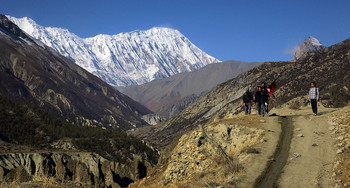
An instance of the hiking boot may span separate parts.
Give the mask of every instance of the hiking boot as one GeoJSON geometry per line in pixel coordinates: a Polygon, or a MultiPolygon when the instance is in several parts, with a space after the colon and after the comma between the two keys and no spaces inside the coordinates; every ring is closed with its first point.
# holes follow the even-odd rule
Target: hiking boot
{"type": "Polygon", "coordinates": [[[317,113],[314,113],[314,116],[317,116],[317,113]]]}

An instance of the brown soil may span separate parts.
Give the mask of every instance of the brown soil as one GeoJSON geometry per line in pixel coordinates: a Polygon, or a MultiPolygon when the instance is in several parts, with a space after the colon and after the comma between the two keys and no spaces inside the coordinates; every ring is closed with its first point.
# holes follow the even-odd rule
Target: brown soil
{"type": "Polygon", "coordinates": [[[283,111],[276,110],[276,113],[279,113],[287,115],[293,119],[294,131],[293,137],[291,142],[289,154],[287,163],[283,170],[277,183],[278,187],[332,187],[335,183],[332,177],[332,169],[335,158],[335,150],[333,146],[334,141],[330,133],[328,121],[330,113],[333,109],[320,108],[319,116],[313,116],[310,107],[304,107],[299,110],[288,110],[284,109],[283,111]]]}
{"type": "Polygon", "coordinates": [[[293,135],[293,125],[291,121],[292,121],[290,117],[283,116],[279,118],[280,120],[281,127],[282,131],[279,137],[279,140],[272,159],[268,161],[268,164],[264,172],[259,177],[255,183],[254,187],[276,187],[277,185],[277,181],[279,178],[285,165],[286,165],[289,154],[290,146],[293,135]]]}

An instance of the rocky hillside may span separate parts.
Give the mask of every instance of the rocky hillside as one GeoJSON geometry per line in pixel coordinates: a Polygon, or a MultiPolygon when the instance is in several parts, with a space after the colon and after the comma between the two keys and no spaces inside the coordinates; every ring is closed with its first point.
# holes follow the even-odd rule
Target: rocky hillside
{"type": "Polygon", "coordinates": [[[302,57],[306,52],[313,51],[318,51],[318,50],[326,48],[319,40],[311,36],[309,37],[303,41],[303,43],[299,45],[295,52],[294,57],[293,55],[292,61],[294,62],[302,57]]]}
{"type": "Polygon", "coordinates": [[[227,62],[211,64],[204,67],[198,70],[190,72],[178,74],[170,77],[154,81],[141,85],[133,86],[129,86],[121,89],[122,92],[144,105],[154,112],[166,118],[172,117],[208,92],[217,85],[235,77],[241,73],[246,71],[260,64],[261,63],[248,63],[237,61],[227,61],[227,62]]]}
{"type": "Polygon", "coordinates": [[[37,105],[64,120],[77,124],[89,126],[100,126],[124,129],[124,130],[141,126],[147,125],[140,116],[151,112],[148,109],[119,92],[109,85],[56,52],[39,41],[30,37],[12,22],[8,20],[6,16],[0,14],[0,84],[1,82],[0,92],[13,99],[20,101],[37,105]]]}
{"type": "Polygon", "coordinates": [[[263,118],[255,116],[244,116],[243,114],[236,116],[228,116],[199,127],[185,134],[176,142],[173,150],[163,150],[162,156],[158,165],[150,171],[150,176],[136,182],[130,187],[168,187],[172,186],[183,187],[251,187],[259,173],[263,171],[265,163],[273,152],[268,150],[274,147],[273,143],[277,141],[279,131],[279,127],[271,121],[268,122],[263,118]]]}
{"type": "Polygon", "coordinates": [[[328,107],[340,107],[345,105],[349,102],[350,96],[349,90],[350,86],[350,39],[316,52],[306,52],[305,57],[295,62],[266,62],[248,71],[241,74],[233,79],[221,84],[181,112],[166,122],[151,128],[145,130],[141,129],[135,134],[149,141],[160,148],[164,148],[176,138],[200,125],[216,118],[223,117],[228,114],[235,114],[241,111],[241,97],[245,88],[249,86],[253,91],[255,87],[263,81],[271,84],[276,79],[277,89],[275,93],[276,98],[270,101],[270,107],[279,107],[284,105],[289,101],[295,98],[301,99],[307,95],[309,86],[311,81],[318,83],[322,104],[328,107]]]}
{"type": "Polygon", "coordinates": [[[114,187],[125,186],[147,175],[147,171],[157,162],[158,153],[140,140],[121,131],[115,130],[106,130],[99,128],[76,125],[72,125],[62,121],[36,107],[29,105],[25,105],[14,101],[0,94],[0,187],[16,186],[23,187],[51,186],[68,187],[76,186],[93,187],[99,187],[110,186],[114,187]]]}
{"type": "Polygon", "coordinates": [[[350,101],[349,82],[350,62],[350,39],[316,52],[307,52],[304,57],[295,62],[266,62],[218,86],[174,117],[167,121],[155,126],[137,129],[134,134],[147,140],[162,150],[158,165],[150,172],[152,175],[136,182],[132,187],[190,187],[289,187],[293,185],[303,187],[347,187],[349,182],[346,177],[349,173],[349,138],[348,127],[349,107],[344,109],[330,108],[324,107],[342,107],[348,105],[350,101]],[[277,87],[274,98],[269,101],[272,108],[270,117],[258,117],[255,110],[249,115],[243,115],[241,97],[246,87],[254,88],[263,81],[270,83],[276,80],[277,87]],[[305,102],[311,80],[318,83],[321,98],[318,116],[313,116],[311,109],[305,102]]]}
{"type": "Polygon", "coordinates": [[[71,59],[77,64],[108,83],[114,86],[120,86],[135,85],[146,83],[155,79],[165,78],[178,73],[192,71],[200,68],[208,64],[214,63],[219,61],[199,49],[177,30],[169,28],[163,28],[157,27],[144,31],[135,31],[128,33],[122,33],[115,35],[98,35],[94,37],[83,39],[72,33],[66,29],[51,27],[44,27],[37,24],[29,18],[16,18],[8,16],[11,20],[27,33],[55,50],[59,53],[71,59]]]}
{"type": "Polygon", "coordinates": [[[347,187],[350,183],[350,155],[350,106],[342,109],[336,113],[333,114],[332,118],[330,118],[329,123],[332,125],[328,129],[332,131],[332,135],[336,141],[335,142],[335,148],[337,148],[336,152],[337,156],[335,164],[333,170],[337,180],[339,187],[347,187]]]}

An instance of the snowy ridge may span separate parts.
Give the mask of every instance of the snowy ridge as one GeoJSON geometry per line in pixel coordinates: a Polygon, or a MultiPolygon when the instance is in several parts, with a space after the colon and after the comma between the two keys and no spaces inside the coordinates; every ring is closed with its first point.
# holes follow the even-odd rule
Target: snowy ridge
{"type": "Polygon", "coordinates": [[[26,17],[22,18],[17,18],[6,16],[28,34],[54,49],[61,54],[69,58],[80,66],[104,80],[111,85],[118,86],[137,85],[149,82],[155,79],[164,78],[179,73],[192,71],[200,68],[212,63],[220,62],[220,61],[202,51],[194,45],[183,35],[179,31],[174,29],[157,27],[144,31],[135,31],[128,33],[122,33],[115,35],[98,35],[94,37],[83,39],[65,29],[53,27],[44,27],[37,24],[31,19],[26,17]]]}
{"type": "Polygon", "coordinates": [[[293,55],[292,61],[296,61],[300,58],[301,58],[303,54],[309,51],[317,51],[326,47],[317,39],[311,36],[306,39],[305,39],[301,45],[299,45],[295,52],[294,57],[293,55]]]}
{"type": "Polygon", "coordinates": [[[306,40],[310,41],[310,43],[314,46],[323,46],[323,44],[321,44],[319,40],[311,36],[306,40]]]}

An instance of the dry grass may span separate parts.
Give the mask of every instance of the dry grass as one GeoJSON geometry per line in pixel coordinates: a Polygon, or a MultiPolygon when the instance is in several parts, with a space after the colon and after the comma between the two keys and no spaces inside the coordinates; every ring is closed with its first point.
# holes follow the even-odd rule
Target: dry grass
{"type": "Polygon", "coordinates": [[[1,182],[0,187],[4,188],[2,187],[6,188],[5,187],[17,188],[21,188],[22,187],[19,183],[15,182],[11,182],[13,183],[2,183],[1,182]]]}
{"type": "Polygon", "coordinates": [[[164,187],[166,186],[162,186],[160,183],[162,180],[162,175],[163,173],[166,169],[168,165],[169,164],[165,164],[163,165],[159,165],[150,170],[149,175],[148,177],[142,179],[137,181],[129,187],[132,188],[143,188],[147,187],[152,188],[164,187]]]}
{"type": "Polygon", "coordinates": [[[194,187],[216,187],[224,184],[224,183],[229,181],[233,176],[237,176],[238,174],[239,173],[233,174],[235,173],[225,172],[225,170],[231,170],[228,168],[222,168],[222,166],[219,167],[215,169],[214,165],[210,168],[216,170],[209,170],[204,172],[200,172],[192,175],[191,178],[171,184],[167,185],[167,187],[169,186],[181,188],[194,187]]]}
{"type": "MultiPolygon", "coordinates": [[[[340,166],[339,169],[342,173],[340,175],[340,180],[342,180],[342,183],[345,184],[350,185],[350,152],[348,148],[345,152],[340,155],[339,156],[340,161],[342,165],[338,165],[340,166]]],[[[345,124],[350,125],[350,114],[347,115],[349,115],[347,119],[343,120],[343,124],[345,124]]],[[[347,133],[350,133],[349,126],[347,130],[347,133]]]]}
{"type": "Polygon", "coordinates": [[[42,185],[39,187],[44,188],[49,188],[62,187],[62,184],[60,182],[59,183],[55,177],[34,177],[32,182],[39,183],[42,185]]]}
{"type": "Polygon", "coordinates": [[[257,139],[251,139],[253,140],[248,140],[243,144],[240,145],[234,149],[229,152],[230,157],[231,156],[235,156],[239,155],[242,151],[252,147],[253,146],[259,143],[259,140],[257,139]]]}
{"type": "Polygon", "coordinates": [[[289,104],[289,108],[295,110],[299,110],[301,106],[300,102],[298,101],[293,101],[289,104]]]}
{"type": "MultiPolygon", "coordinates": [[[[157,165],[149,174],[149,177],[138,181],[131,185],[132,188],[143,187],[172,187],[176,188],[195,187],[215,187],[219,186],[230,187],[234,187],[235,183],[245,172],[241,165],[238,162],[238,157],[242,151],[252,147],[258,143],[260,136],[246,141],[242,144],[240,144],[233,150],[226,152],[230,158],[233,158],[234,162],[234,166],[226,160],[228,159],[218,154],[210,156],[205,160],[213,161],[204,170],[195,172],[185,179],[172,182],[166,185],[162,184],[163,173],[166,171],[168,164],[157,165]]],[[[253,115],[235,115],[237,116],[226,117],[223,119],[215,120],[205,125],[206,129],[210,127],[209,133],[218,136],[227,131],[222,132],[222,128],[217,126],[228,125],[231,127],[231,125],[240,126],[248,128],[261,128],[263,123],[267,122],[265,118],[260,117],[253,115]]],[[[172,153],[167,150],[167,154],[169,155],[172,153]]],[[[218,141],[215,137],[214,140],[218,141]]]]}
{"type": "Polygon", "coordinates": [[[192,187],[217,187],[222,185],[226,186],[231,187],[235,184],[235,182],[234,178],[243,175],[244,173],[243,169],[239,167],[235,168],[234,168],[228,164],[226,159],[224,157],[217,155],[216,155],[211,157],[211,158],[214,162],[208,167],[209,170],[202,172],[197,173],[193,175],[190,179],[184,181],[178,182],[176,184],[179,188],[192,187]]]}
{"type": "Polygon", "coordinates": [[[8,187],[15,188],[30,187],[49,188],[55,188],[68,187],[63,184],[64,183],[59,182],[53,177],[34,177],[32,181],[28,182],[24,182],[20,183],[19,182],[3,183],[0,184],[0,187],[8,187]]]}
{"type": "Polygon", "coordinates": [[[261,127],[261,124],[264,119],[264,118],[253,115],[245,115],[241,114],[239,115],[227,117],[219,120],[214,120],[214,121],[209,123],[206,127],[214,127],[220,124],[235,124],[240,126],[244,126],[252,128],[257,128],[261,127]]]}
{"type": "Polygon", "coordinates": [[[163,172],[167,169],[167,165],[158,166],[154,168],[148,177],[138,181],[131,185],[132,188],[141,188],[148,187],[153,188],[164,187],[183,188],[192,187],[196,188],[207,187],[216,187],[224,184],[229,187],[233,187],[235,180],[232,178],[238,177],[244,174],[243,168],[239,166],[233,167],[228,164],[226,159],[223,156],[215,155],[214,156],[210,156],[209,160],[214,161],[210,165],[205,171],[199,172],[193,174],[185,180],[175,182],[164,185],[161,184],[163,172]]]}
{"type": "Polygon", "coordinates": [[[340,155],[339,154],[339,158],[341,162],[338,168],[339,171],[342,172],[337,179],[339,179],[341,180],[343,184],[347,184],[349,188],[350,184],[350,151],[347,151],[340,155]]]}

